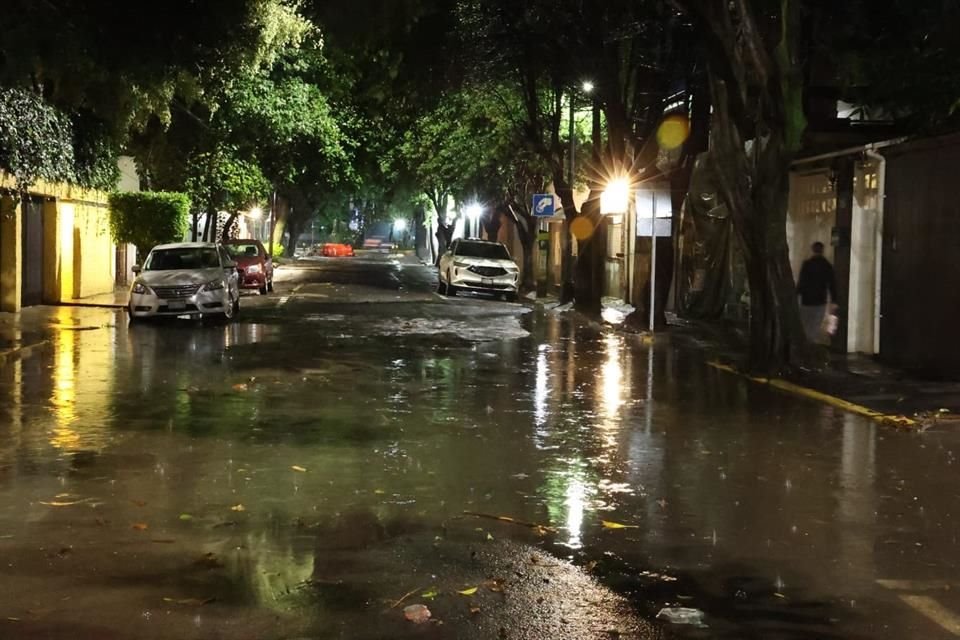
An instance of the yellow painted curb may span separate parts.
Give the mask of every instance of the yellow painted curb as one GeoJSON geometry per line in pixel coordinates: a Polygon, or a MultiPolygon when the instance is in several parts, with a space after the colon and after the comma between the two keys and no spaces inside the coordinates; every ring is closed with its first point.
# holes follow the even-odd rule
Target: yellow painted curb
{"type": "Polygon", "coordinates": [[[783,391],[830,405],[845,411],[859,415],[883,423],[890,423],[905,427],[914,427],[918,425],[918,421],[903,415],[885,414],[855,403],[778,378],[767,378],[750,376],[741,372],[729,365],[714,361],[707,361],[708,366],[742,377],[759,384],[764,384],[783,391]]]}

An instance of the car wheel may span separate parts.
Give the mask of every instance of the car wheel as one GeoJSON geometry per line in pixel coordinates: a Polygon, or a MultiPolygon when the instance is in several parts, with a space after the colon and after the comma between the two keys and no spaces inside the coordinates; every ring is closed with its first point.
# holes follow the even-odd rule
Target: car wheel
{"type": "Polygon", "coordinates": [[[274,285],[272,277],[271,278],[268,282],[267,287],[267,291],[272,293],[274,290],[274,285]]]}
{"type": "Polygon", "coordinates": [[[239,315],[240,311],[240,299],[238,293],[238,297],[234,301],[232,307],[232,315],[234,318],[239,315]]]}
{"type": "Polygon", "coordinates": [[[514,292],[509,292],[511,293],[507,293],[505,297],[506,301],[511,302],[516,302],[518,298],[518,294],[514,292]]]}
{"type": "Polygon", "coordinates": [[[131,325],[143,323],[142,322],[143,319],[135,316],[130,308],[127,308],[128,322],[131,325]]]}
{"type": "Polygon", "coordinates": [[[455,297],[457,294],[457,287],[451,284],[450,283],[451,278],[448,272],[447,282],[445,288],[445,294],[448,296],[455,297]]]}
{"type": "Polygon", "coordinates": [[[265,281],[264,285],[259,288],[259,293],[260,295],[264,295],[268,294],[269,286],[266,281],[265,281]]]}

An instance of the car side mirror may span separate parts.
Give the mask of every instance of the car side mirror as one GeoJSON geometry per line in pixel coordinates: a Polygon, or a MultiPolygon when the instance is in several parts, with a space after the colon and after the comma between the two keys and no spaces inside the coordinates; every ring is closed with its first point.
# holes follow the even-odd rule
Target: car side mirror
{"type": "Polygon", "coordinates": [[[139,265],[136,265],[132,266],[132,271],[134,274],[138,274],[142,272],[142,267],[139,265]]]}

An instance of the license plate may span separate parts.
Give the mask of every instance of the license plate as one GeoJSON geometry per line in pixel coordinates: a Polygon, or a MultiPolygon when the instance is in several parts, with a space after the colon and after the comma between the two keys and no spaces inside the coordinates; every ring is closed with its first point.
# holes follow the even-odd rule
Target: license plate
{"type": "Polygon", "coordinates": [[[169,310],[182,310],[186,308],[185,302],[181,301],[168,301],[167,305],[169,310]]]}
{"type": "Polygon", "coordinates": [[[489,278],[483,278],[482,281],[483,286],[491,286],[494,284],[493,279],[489,278]]]}

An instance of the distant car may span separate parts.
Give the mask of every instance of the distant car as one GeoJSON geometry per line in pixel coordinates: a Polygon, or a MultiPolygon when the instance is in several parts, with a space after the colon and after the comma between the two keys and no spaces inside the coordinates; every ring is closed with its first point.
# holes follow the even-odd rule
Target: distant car
{"type": "Polygon", "coordinates": [[[454,295],[459,291],[477,291],[504,295],[509,300],[514,301],[517,297],[519,282],[519,268],[510,256],[509,252],[502,243],[478,240],[457,239],[453,242],[448,251],[441,256],[439,267],[439,289],[441,294],[454,295]]]}
{"type": "Polygon", "coordinates": [[[240,287],[246,289],[257,289],[262,296],[273,291],[274,268],[272,259],[260,241],[252,239],[238,239],[225,242],[224,246],[233,259],[237,262],[238,268],[243,268],[240,287]]]}
{"type": "Polygon", "coordinates": [[[137,275],[130,289],[128,311],[131,322],[147,318],[167,316],[188,316],[218,317],[228,320],[233,319],[240,310],[239,271],[236,263],[224,247],[217,243],[198,243],[162,244],[153,248],[142,265],[132,268],[137,275]]]}
{"type": "Polygon", "coordinates": [[[348,244],[338,243],[325,243],[322,248],[322,255],[328,257],[353,257],[355,254],[352,246],[348,244]]]}

